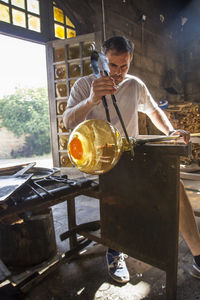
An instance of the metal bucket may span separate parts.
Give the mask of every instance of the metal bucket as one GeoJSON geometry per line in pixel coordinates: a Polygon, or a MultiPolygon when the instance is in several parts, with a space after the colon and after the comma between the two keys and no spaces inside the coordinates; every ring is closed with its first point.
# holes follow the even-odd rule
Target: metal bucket
{"type": "Polygon", "coordinates": [[[23,223],[19,224],[11,225],[0,224],[0,257],[7,266],[16,267],[24,267],[33,266],[41,263],[44,261],[49,259],[55,255],[57,251],[55,235],[52,212],[51,208],[36,214],[30,213],[28,217],[25,218],[23,223]]]}

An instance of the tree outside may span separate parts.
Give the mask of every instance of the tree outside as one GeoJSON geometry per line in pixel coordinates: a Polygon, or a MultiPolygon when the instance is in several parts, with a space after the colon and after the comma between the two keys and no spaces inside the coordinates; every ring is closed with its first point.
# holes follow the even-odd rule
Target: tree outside
{"type": "Polygon", "coordinates": [[[47,92],[46,88],[38,88],[36,89],[16,89],[15,93],[7,96],[0,100],[0,116],[1,122],[0,127],[3,128],[3,127],[12,132],[17,137],[25,136],[25,144],[21,148],[16,151],[12,149],[11,155],[14,157],[30,157],[36,155],[41,155],[45,154],[50,153],[51,149],[50,144],[50,135],[49,116],[48,99],[47,92]]]}

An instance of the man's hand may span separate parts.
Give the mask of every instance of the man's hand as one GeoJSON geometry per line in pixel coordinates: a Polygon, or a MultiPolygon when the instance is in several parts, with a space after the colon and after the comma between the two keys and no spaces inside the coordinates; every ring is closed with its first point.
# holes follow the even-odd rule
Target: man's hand
{"type": "Polygon", "coordinates": [[[103,76],[99,78],[94,80],[92,84],[90,96],[89,98],[90,98],[91,103],[96,104],[97,104],[101,101],[102,97],[103,96],[110,95],[115,93],[117,88],[116,87],[114,80],[111,77],[107,76],[103,76]]]}
{"type": "Polygon", "coordinates": [[[188,144],[188,143],[190,139],[190,132],[180,129],[176,129],[178,130],[174,130],[168,134],[172,136],[177,136],[177,135],[181,137],[183,137],[184,143],[187,144],[188,144]]]}

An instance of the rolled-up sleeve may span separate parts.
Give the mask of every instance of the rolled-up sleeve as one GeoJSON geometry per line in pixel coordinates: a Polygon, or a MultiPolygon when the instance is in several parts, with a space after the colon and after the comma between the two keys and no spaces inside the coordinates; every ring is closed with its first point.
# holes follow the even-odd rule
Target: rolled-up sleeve
{"type": "Polygon", "coordinates": [[[148,115],[155,111],[158,107],[158,105],[155,101],[151,95],[149,91],[144,83],[143,82],[140,86],[139,91],[139,96],[138,111],[142,112],[148,115]]]}

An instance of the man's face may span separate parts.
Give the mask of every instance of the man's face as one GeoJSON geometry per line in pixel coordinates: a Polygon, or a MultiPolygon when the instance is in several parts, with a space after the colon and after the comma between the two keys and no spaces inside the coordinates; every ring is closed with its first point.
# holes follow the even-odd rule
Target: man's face
{"type": "Polygon", "coordinates": [[[117,86],[123,79],[124,79],[129,69],[130,64],[131,60],[131,56],[128,52],[117,55],[116,56],[116,52],[112,50],[110,50],[106,53],[106,57],[107,55],[110,71],[110,75],[114,80],[117,86]]]}

